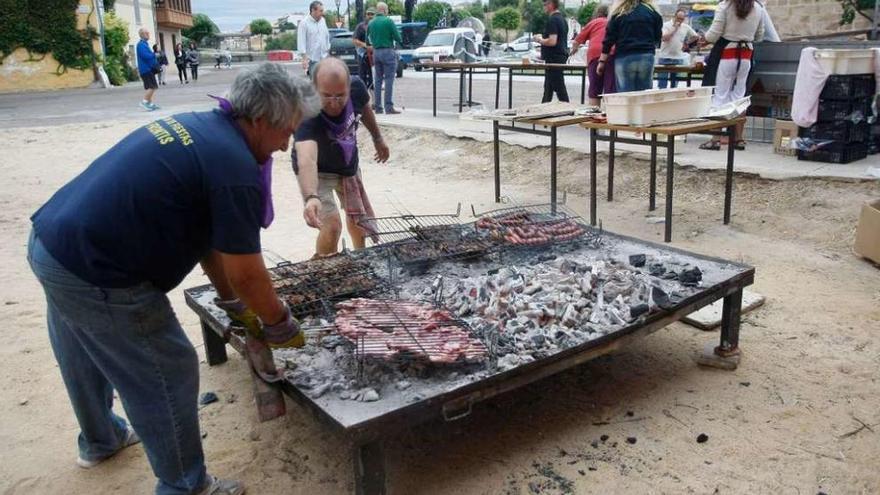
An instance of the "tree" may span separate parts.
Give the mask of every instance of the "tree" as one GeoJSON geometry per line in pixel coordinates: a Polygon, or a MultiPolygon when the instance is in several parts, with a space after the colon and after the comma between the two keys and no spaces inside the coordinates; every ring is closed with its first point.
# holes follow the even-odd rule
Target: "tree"
{"type": "Polygon", "coordinates": [[[498,29],[503,29],[505,33],[505,41],[509,41],[509,30],[519,30],[522,19],[519,11],[513,7],[504,7],[494,13],[492,20],[492,27],[498,29]]]}
{"type": "Polygon", "coordinates": [[[533,33],[539,33],[543,32],[545,26],[548,18],[547,14],[543,11],[543,4],[542,0],[524,0],[523,16],[526,22],[526,31],[533,33]]]}
{"type": "MultiPolygon", "coordinates": [[[[388,7],[388,15],[397,15],[404,16],[405,12],[405,7],[401,0],[384,0],[388,7]]],[[[375,8],[379,0],[367,0],[366,4],[367,8],[375,8]]]]}
{"type": "Polygon", "coordinates": [[[853,23],[857,15],[861,16],[873,24],[873,16],[875,0],[838,0],[841,4],[842,10],[840,22],[840,25],[850,24],[853,23]]]}
{"type": "Polygon", "coordinates": [[[448,3],[430,0],[418,4],[413,14],[413,20],[419,22],[426,22],[429,30],[433,29],[440,21],[446,17],[447,13],[452,10],[448,3]]]}
{"type": "Polygon", "coordinates": [[[285,32],[276,36],[270,37],[266,42],[266,50],[287,50],[294,51],[296,48],[296,32],[285,32]]]}
{"type": "Polygon", "coordinates": [[[489,0],[489,10],[494,12],[499,10],[505,7],[519,8],[519,0],[489,0]]]}
{"type": "Polygon", "coordinates": [[[281,33],[288,31],[293,31],[296,29],[296,25],[293,23],[289,21],[284,21],[279,23],[279,27],[278,28],[281,33]]]}
{"type": "Polygon", "coordinates": [[[598,6],[598,2],[590,1],[582,6],[578,9],[576,14],[576,18],[579,24],[585,25],[591,20],[597,6],[598,6]]]}
{"type": "Polygon", "coordinates": [[[271,23],[267,19],[260,18],[252,21],[249,26],[252,35],[271,35],[273,31],[271,23]]]}
{"type": "Polygon", "coordinates": [[[192,40],[197,44],[201,45],[204,38],[213,37],[219,33],[219,29],[213,21],[205,14],[193,14],[193,26],[181,31],[182,35],[192,40]]]}

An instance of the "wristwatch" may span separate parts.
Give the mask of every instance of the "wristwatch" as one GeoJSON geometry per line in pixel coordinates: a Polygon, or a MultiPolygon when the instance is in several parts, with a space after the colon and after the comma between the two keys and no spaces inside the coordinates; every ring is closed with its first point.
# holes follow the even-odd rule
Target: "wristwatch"
{"type": "Polygon", "coordinates": [[[309,194],[304,197],[304,204],[305,204],[311,199],[317,199],[320,203],[321,201],[320,197],[316,194],[309,194]]]}

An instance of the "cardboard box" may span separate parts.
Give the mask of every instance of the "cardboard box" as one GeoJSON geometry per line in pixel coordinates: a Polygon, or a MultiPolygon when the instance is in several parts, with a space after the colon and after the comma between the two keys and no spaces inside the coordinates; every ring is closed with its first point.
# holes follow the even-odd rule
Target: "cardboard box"
{"type": "Polygon", "coordinates": [[[880,199],[864,203],[862,208],[857,229],[854,250],[857,254],[874,262],[880,264],[880,199]]]}
{"type": "Polygon", "coordinates": [[[774,136],[773,138],[774,152],[778,154],[789,156],[796,156],[796,150],[788,146],[791,139],[797,138],[798,134],[798,127],[793,121],[776,119],[775,123],[774,136]]]}

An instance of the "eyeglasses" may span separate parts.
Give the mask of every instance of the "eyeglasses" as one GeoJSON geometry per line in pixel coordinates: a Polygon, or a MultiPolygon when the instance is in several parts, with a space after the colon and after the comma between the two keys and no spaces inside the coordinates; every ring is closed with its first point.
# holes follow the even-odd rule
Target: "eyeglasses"
{"type": "Polygon", "coordinates": [[[325,101],[329,103],[331,103],[330,102],[339,104],[347,102],[348,96],[333,96],[321,95],[321,98],[325,101]]]}

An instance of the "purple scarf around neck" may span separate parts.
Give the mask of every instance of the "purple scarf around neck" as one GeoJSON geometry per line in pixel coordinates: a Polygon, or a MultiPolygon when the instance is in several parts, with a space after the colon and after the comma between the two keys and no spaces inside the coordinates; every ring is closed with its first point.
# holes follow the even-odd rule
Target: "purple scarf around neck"
{"type": "Polygon", "coordinates": [[[339,123],[333,121],[325,114],[321,112],[321,117],[329,130],[331,139],[335,141],[341,148],[346,165],[350,164],[355,152],[357,148],[356,137],[356,128],[355,124],[356,118],[351,98],[349,97],[340,119],[339,123]]]}
{"type": "MultiPolygon", "coordinates": [[[[273,158],[270,156],[264,163],[259,164],[260,176],[260,182],[263,195],[263,214],[261,220],[261,227],[268,228],[274,219],[274,211],[271,188],[273,158]]],[[[226,98],[209,95],[218,102],[220,110],[226,115],[234,119],[234,110],[230,102],[226,98]]],[[[242,132],[236,123],[235,128],[240,132],[242,132]]]]}

